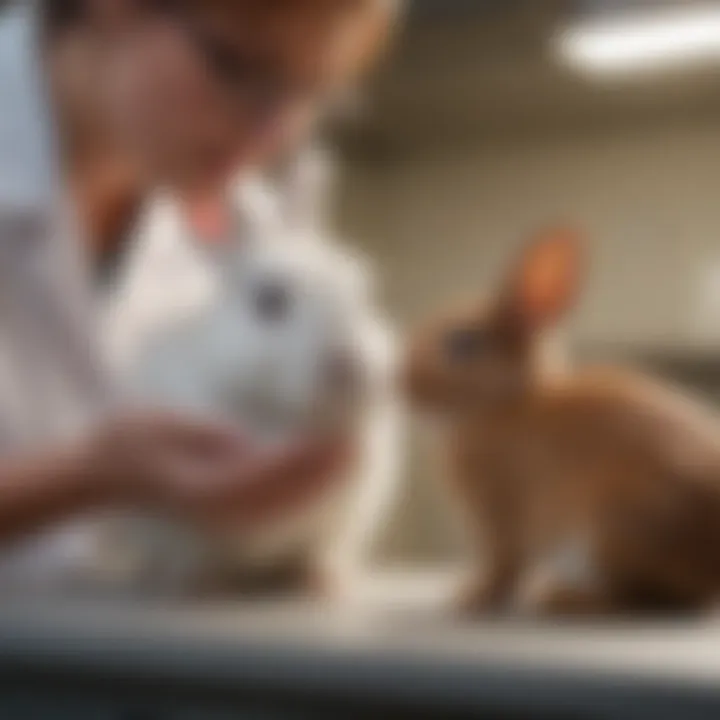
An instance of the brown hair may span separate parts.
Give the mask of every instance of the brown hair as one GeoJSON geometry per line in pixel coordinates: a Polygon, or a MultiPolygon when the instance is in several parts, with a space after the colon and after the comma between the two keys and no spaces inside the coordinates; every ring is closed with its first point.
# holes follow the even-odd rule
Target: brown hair
{"type": "Polygon", "coordinates": [[[288,36],[300,37],[339,21],[354,29],[348,38],[346,46],[346,60],[350,72],[361,69],[377,56],[385,46],[395,25],[403,0],[184,0],[187,7],[207,18],[217,17],[219,27],[235,27],[238,33],[246,32],[250,43],[258,36],[288,36]]]}
{"type": "MultiPolygon", "coordinates": [[[[171,12],[180,10],[209,20],[215,18],[220,29],[231,35],[245,33],[250,42],[268,28],[271,34],[288,36],[293,32],[295,39],[326,24],[343,20],[346,27],[354,28],[345,42],[342,64],[336,68],[341,78],[357,74],[366,69],[384,50],[395,26],[395,21],[405,0],[129,0],[150,11],[171,12]]],[[[40,5],[43,33],[47,40],[52,41],[60,35],[79,26],[87,19],[92,0],[42,0],[40,5]]]]}
{"type": "Polygon", "coordinates": [[[84,12],[84,5],[83,0],[46,0],[41,4],[44,28],[52,33],[62,30],[74,25],[82,19],[84,12]]]}

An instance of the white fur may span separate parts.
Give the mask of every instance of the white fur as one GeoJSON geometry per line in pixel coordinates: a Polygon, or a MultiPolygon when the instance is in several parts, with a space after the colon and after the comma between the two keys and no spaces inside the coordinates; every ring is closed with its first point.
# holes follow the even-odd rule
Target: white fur
{"type": "MultiPolygon", "coordinates": [[[[347,428],[360,445],[359,461],[339,483],[317,500],[284,519],[254,532],[239,531],[222,539],[222,551],[239,567],[269,565],[299,553],[315,555],[318,561],[346,567],[359,561],[391,501],[398,474],[401,421],[390,383],[396,353],[394,337],[374,303],[371,271],[361,259],[322,236],[316,221],[287,223],[279,198],[266,188],[244,185],[236,189],[233,201],[237,223],[231,237],[216,247],[203,246],[185,228],[171,199],[159,199],[145,219],[134,253],[107,310],[108,351],[132,398],[230,420],[259,444],[288,443],[307,434],[347,428]],[[345,392],[331,391],[322,370],[324,361],[335,347],[344,347],[360,370],[359,383],[345,392]],[[261,322],[254,303],[258,286],[272,282],[286,288],[291,304],[287,322],[261,322]]],[[[171,567],[179,554],[200,564],[207,559],[203,538],[188,535],[185,528],[153,518],[123,518],[114,525],[113,552],[122,549],[137,560],[124,567],[143,568],[171,567]]],[[[184,583],[199,569],[191,562],[183,566],[184,583]]],[[[164,574],[146,569],[138,575],[147,583],[149,572],[159,579],[164,574]]]]}

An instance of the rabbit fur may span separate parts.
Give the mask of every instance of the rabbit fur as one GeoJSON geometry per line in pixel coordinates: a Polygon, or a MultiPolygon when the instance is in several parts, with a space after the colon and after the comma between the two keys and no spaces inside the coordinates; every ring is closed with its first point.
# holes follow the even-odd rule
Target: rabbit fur
{"type": "MultiPolygon", "coordinates": [[[[222,557],[230,572],[240,574],[299,562],[341,573],[358,564],[393,497],[399,471],[401,418],[392,387],[396,350],[396,339],[375,301],[372,270],[362,257],[336,244],[323,227],[318,201],[323,174],[309,163],[296,167],[282,194],[261,183],[239,183],[232,191],[230,206],[231,236],[209,246],[195,241],[170,198],[161,199],[152,209],[136,252],[108,311],[108,342],[119,376],[128,378],[128,396],[233,422],[257,444],[281,445],[309,434],[321,434],[343,428],[359,441],[359,458],[346,478],[317,501],[267,527],[216,538],[203,552],[183,553],[185,557],[222,557]]],[[[153,535],[135,530],[134,538],[153,535]]],[[[153,557],[152,568],[165,563],[153,557]]]]}
{"type": "Polygon", "coordinates": [[[419,327],[411,339],[402,374],[412,405],[439,422],[447,455],[449,483],[465,517],[472,554],[470,579],[458,602],[468,613],[513,613],[560,616],[696,611],[714,606],[720,589],[720,421],[709,408],[667,383],[623,367],[547,366],[542,349],[545,338],[576,301],[582,279],[583,241],[575,231],[561,228],[545,231],[529,243],[489,303],[476,298],[440,312],[419,327]]]}
{"type": "Polygon", "coordinates": [[[151,202],[138,227],[131,253],[105,303],[104,328],[108,361],[121,382],[120,402],[126,405],[152,405],[227,420],[258,446],[279,446],[306,437],[343,429],[357,442],[357,461],[320,497],[264,527],[201,534],[171,518],[125,510],[69,524],[13,569],[11,585],[136,594],[191,594],[206,586],[252,587],[253,576],[268,584],[275,571],[300,590],[335,573],[349,581],[362,562],[394,496],[399,476],[402,427],[400,407],[392,389],[397,340],[375,300],[372,268],[363,258],[334,242],[319,211],[325,177],[317,157],[293,168],[281,189],[259,181],[241,181],[229,189],[227,234],[208,243],[196,238],[172,197],[161,195],[151,202]],[[52,573],[39,560],[55,557],[52,573]]]}

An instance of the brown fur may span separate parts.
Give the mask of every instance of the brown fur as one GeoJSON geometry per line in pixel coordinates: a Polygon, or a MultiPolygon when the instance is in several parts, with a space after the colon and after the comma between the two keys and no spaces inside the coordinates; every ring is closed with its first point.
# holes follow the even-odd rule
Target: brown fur
{"type": "Polygon", "coordinates": [[[452,486],[466,511],[475,549],[485,557],[484,569],[474,575],[462,599],[464,609],[476,612],[506,609],[511,603],[540,614],[602,614],[657,610],[694,610],[712,605],[720,590],[720,423],[708,410],[673,387],[617,367],[553,373],[541,365],[538,349],[543,335],[573,301],[579,282],[579,245],[571,233],[549,233],[530,246],[496,302],[484,309],[478,303],[445,315],[418,331],[407,360],[407,386],[414,404],[443,418],[453,470],[452,486]],[[575,585],[555,572],[542,573],[535,561],[554,549],[579,540],[587,549],[594,578],[588,585],[575,585]],[[447,352],[458,329],[471,333],[457,351],[447,352]]]}

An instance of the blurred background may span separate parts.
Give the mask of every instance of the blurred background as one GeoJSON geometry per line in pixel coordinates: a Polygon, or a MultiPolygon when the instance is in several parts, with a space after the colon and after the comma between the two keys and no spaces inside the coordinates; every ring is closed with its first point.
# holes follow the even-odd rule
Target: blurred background
{"type": "MultiPolygon", "coordinates": [[[[339,221],[346,234],[375,257],[382,272],[389,308],[403,327],[455,292],[491,287],[516,246],[540,226],[558,219],[576,224],[587,236],[593,256],[585,294],[570,327],[571,348],[583,360],[609,360],[638,364],[677,380],[720,404],[720,3],[601,0],[417,0],[400,43],[360,103],[352,123],[337,137],[343,159],[339,221]]],[[[438,464],[414,441],[406,494],[380,551],[387,561],[440,559],[450,556],[458,545],[451,513],[438,487],[438,464]]]]}

